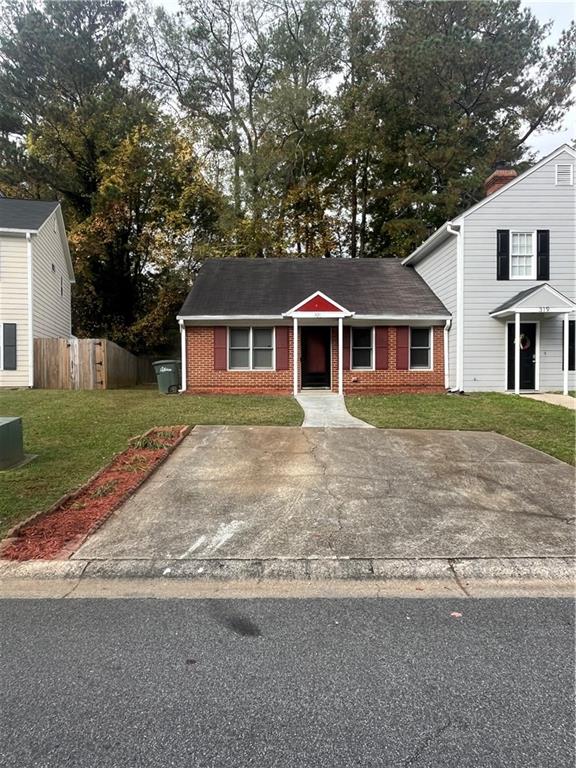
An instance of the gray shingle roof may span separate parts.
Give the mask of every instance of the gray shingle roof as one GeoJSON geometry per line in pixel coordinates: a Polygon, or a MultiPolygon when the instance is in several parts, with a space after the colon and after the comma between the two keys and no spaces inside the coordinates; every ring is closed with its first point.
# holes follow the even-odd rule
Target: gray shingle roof
{"type": "Polygon", "coordinates": [[[180,316],[261,315],[281,315],[315,292],[320,291],[352,312],[363,315],[436,315],[449,316],[449,312],[420,276],[410,267],[404,266],[397,259],[214,259],[204,263],[194,284],[180,311],[180,316]]]}
{"type": "Polygon", "coordinates": [[[34,231],[39,229],[46,220],[59,206],[59,202],[49,201],[43,201],[24,199],[4,198],[0,197],[0,229],[6,229],[27,230],[34,231]]]}

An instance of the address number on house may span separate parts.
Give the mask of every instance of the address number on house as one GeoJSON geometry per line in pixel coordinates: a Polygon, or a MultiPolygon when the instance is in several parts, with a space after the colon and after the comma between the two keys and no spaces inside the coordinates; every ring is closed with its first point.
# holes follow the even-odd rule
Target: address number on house
{"type": "Polygon", "coordinates": [[[551,311],[549,306],[540,306],[539,309],[539,311],[543,313],[551,311]]]}

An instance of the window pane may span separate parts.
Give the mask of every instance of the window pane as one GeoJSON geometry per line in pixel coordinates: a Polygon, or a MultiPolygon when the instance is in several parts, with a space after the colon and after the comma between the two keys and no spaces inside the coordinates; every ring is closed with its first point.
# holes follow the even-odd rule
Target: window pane
{"type": "Polygon", "coordinates": [[[411,347],[429,347],[429,328],[411,328],[411,347]]]}
{"type": "Polygon", "coordinates": [[[253,344],[254,348],[272,348],[272,329],[268,328],[253,328],[253,344]]]}
{"type": "Polygon", "coordinates": [[[372,328],[353,328],[353,347],[366,347],[371,348],[372,344],[372,328]]]}
{"type": "Polygon", "coordinates": [[[368,368],[371,367],[371,349],[364,349],[354,348],[352,355],[352,364],[354,368],[360,367],[364,367],[368,368]]]}
{"type": "Polygon", "coordinates": [[[249,368],[249,350],[232,349],[230,350],[229,367],[232,368],[249,368]]]}
{"type": "Polygon", "coordinates": [[[253,368],[272,368],[272,349],[254,349],[253,354],[253,368]]]}
{"type": "Polygon", "coordinates": [[[512,233],[511,244],[511,253],[513,256],[517,255],[524,256],[532,254],[532,233],[512,233]]]}
{"type": "Polygon", "coordinates": [[[249,348],[249,328],[230,328],[230,348],[249,348]]]}
{"type": "Polygon", "coordinates": [[[416,349],[412,348],[410,351],[410,368],[429,368],[429,349],[416,349]]]}

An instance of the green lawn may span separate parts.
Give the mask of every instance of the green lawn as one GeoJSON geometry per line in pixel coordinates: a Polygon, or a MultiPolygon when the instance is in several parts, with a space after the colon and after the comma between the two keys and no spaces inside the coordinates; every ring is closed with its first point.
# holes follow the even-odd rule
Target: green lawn
{"type": "Polygon", "coordinates": [[[0,535],[18,521],[39,510],[46,508],[66,492],[82,483],[109,460],[113,454],[125,448],[127,439],[155,425],[185,424],[300,425],[303,413],[295,401],[287,397],[225,396],[162,396],[152,389],[77,391],[17,390],[0,392],[0,414],[7,416],[23,416],[26,452],[38,454],[37,460],[17,471],[0,473],[0,535]]]}
{"type": "Polygon", "coordinates": [[[576,420],[574,412],[564,408],[524,398],[494,393],[481,393],[466,395],[412,395],[347,397],[348,410],[354,415],[378,427],[386,428],[447,429],[493,431],[517,440],[571,464],[575,464],[575,426],[576,420]]]}

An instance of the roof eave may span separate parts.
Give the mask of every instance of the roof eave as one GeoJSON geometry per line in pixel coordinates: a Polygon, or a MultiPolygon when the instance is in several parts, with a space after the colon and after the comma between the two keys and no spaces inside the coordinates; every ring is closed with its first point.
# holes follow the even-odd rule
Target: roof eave
{"type": "Polygon", "coordinates": [[[446,239],[456,234],[449,229],[455,224],[449,220],[438,229],[421,245],[407,257],[401,261],[402,265],[408,265],[417,263],[431,252],[446,239]]]}

